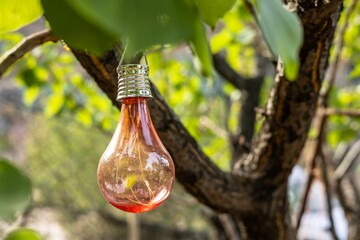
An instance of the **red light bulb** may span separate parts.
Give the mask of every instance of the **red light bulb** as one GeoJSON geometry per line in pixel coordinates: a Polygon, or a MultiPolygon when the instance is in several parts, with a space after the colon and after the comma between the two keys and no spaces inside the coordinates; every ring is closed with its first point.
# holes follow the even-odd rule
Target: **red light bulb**
{"type": "Polygon", "coordinates": [[[118,99],[122,99],[122,105],[120,119],[113,136],[107,148],[100,159],[97,172],[99,188],[108,202],[117,208],[128,212],[137,213],[145,212],[153,209],[159,206],[168,196],[172,187],[175,177],[174,165],[170,155],[162,143],[157,134],[151,120],[147,105],[148,98],[151,94],[148,82],[143,85],[144,79],[138,79],[141,77],[147,77],[148,68],[147,65],[137,65],[133,64],[121,66],[119,70],[119,90],[118,99]]]}

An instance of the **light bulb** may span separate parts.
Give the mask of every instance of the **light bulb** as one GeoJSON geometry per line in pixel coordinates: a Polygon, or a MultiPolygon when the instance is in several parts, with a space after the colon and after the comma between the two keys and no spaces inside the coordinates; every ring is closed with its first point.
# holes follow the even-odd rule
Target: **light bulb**
{"type": "Polygon", "coordinates": [[[148,76],[148,65],[130,64],[128,65],[123,65],[118,68],[119,78],[119,83],[118,100],[122,100],[120,119],[113,136],[99,162],[97,172],[99,188],[107,201],[116,208],[129,212],[138,213],[149,211],[159,206],[168,196],[172,187],[175,177],[174,165],[170,155],[159,138],[152,122],[147,105],[147,101],[151,94],[148,76]]]}

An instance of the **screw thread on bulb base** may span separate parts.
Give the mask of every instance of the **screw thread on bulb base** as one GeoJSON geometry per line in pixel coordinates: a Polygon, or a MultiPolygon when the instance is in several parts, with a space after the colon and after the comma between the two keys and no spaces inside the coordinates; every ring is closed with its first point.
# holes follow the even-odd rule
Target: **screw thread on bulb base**
{"type": "Polygon", "coordinates": [[[124,98],[139,97],[152,97],[150,84],[150,80],[148,75],[149,69],[148,65],[142,64],[125,64],[127,65],[122,65],[117,68],[118,76],[118,90],[117,101],[122,101],[120,100],[124,98]]]}

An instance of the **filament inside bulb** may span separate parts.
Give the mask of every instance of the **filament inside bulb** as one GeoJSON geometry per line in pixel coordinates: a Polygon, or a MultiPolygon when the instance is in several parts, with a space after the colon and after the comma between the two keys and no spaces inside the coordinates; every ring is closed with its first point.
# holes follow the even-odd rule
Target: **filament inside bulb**
{"type": "Polygon", "coordinates": [[[146,103],[147,98],[138,98],[123,98],[120,120],[114,135],[108,147],[104,153],[99,163],[98,170],[98,180],[101,191],[109,203],[118,208],[130,212],[142,212],[150,210],[160,205],[168,196],[174,180],[174,167],[170,156],[161,142],[155,130],[150,117],[146,103]]]}

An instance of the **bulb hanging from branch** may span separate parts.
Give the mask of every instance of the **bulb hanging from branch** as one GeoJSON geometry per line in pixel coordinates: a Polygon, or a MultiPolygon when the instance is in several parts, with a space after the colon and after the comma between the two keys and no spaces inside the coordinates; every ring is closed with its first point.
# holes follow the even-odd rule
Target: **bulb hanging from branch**
{"type": "Polygon", "coordinates": [[[136,64],[129,64],[127,65],[120,65],[118,69],[119,79],[119,87],[117,100],[122,102],[120,119],[113,136],[108,146],[102,156],[99,163],[97,172],[99,188],[108,202],[117,208],[128,212],[137,213],[145,212],[153,209],[159,206],[168,196],[172,187],[175,177],[174,165],[171,157],[162,143],[156,132],[151,119],[147,105],[148,98],[152,97],[148,75],[148,65],[136,64]]]}

